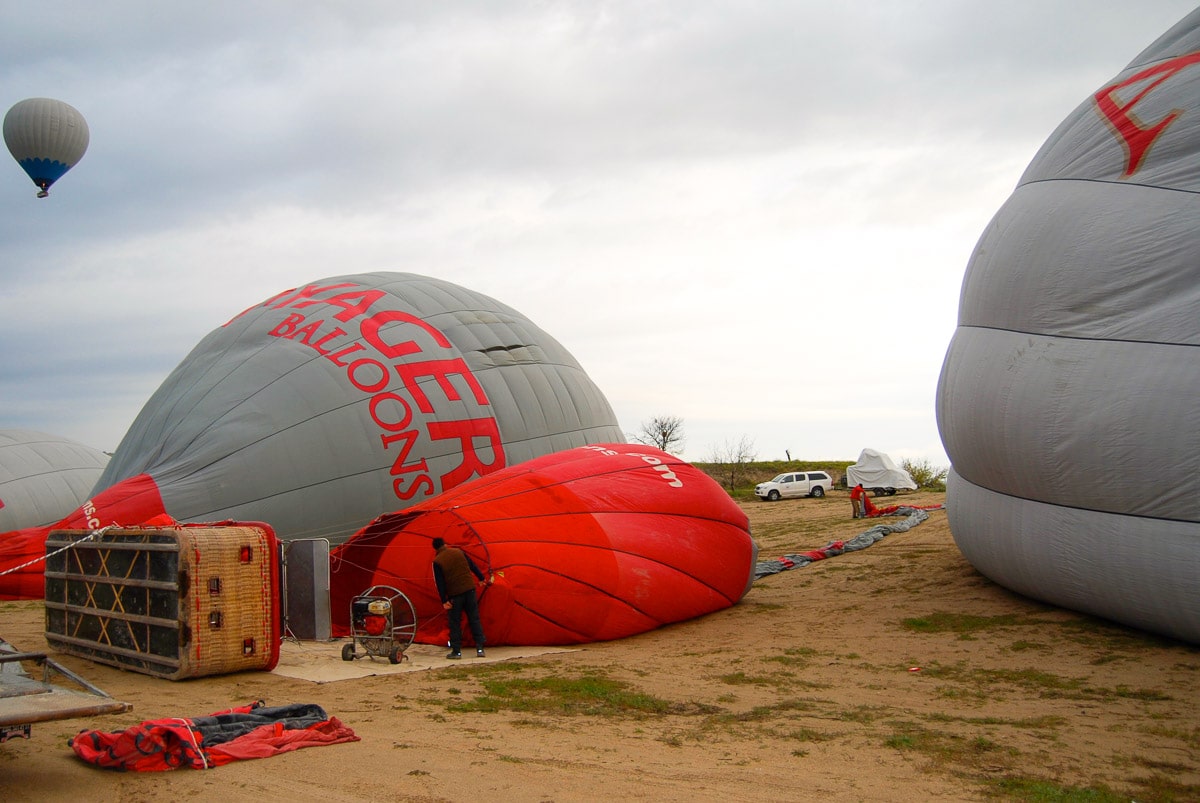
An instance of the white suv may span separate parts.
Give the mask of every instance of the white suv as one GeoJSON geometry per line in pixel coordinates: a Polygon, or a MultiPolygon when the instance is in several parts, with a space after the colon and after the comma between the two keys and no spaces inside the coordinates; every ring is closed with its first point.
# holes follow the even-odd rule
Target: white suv
{"type": "Polygon", "coordinates": [[[759,484],[755,488],[755,493],[762,501],[776,501],[781,498],[791,498],[804,496],[823,497],[833,486],[833,481],[828,473],[821,471],[813,472],[793,472],[781,474],[769,481],[759,484]]]}

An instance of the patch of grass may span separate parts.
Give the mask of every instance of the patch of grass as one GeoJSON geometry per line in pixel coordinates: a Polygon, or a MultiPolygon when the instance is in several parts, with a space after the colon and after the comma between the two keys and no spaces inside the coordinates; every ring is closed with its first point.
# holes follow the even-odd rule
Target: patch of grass
{"type": "Polygon", "coordinates": [[[1043,651],[1049,650],[1049,647],[1041,643],[1037,642],[1022,640],[1018,640],[1009,645],[1009,650],[1013,652],[1023,652],[1032,650],[1043,651]]]}
{"type": "Polygon", "coordinates": [[[1064,717],[1053,715],[1020,719],[1014,719],[988,716],[984,717],[962,717],[939,713],[930,715],[926,717],[929,721],[946,723],[955,722],[960,722],[973,725],[994,726],[1005,726],[1017,728],[1039,730],[1060,728],[1068,722],[1064,717]]]}
{"type": "Polygon", "coordinates": [[[1179,740],[1183,742],[1191,749],[1200,749],[1200,726],[1189,731],[1185,729],[1169,728],[1158,726],[1141,728],[1142,732],[1152,735],[1156,735],[1179,740]]]}
{"type": "Polygon", "coordinates": [[[861,724],[869,724],[873,722],[885,713],[888,709],[883,706],[874,706],[860,705],[848,711],[841,711],[836,714],[836,717],[844,721],[853,722],[861,724]]]}
{"type": "Polygon", "coordinates": [[[563,677],[553,676],[537,679],[515,678],[500,678],[482,679],[484,693],[472,700],[447,704],[447,710],[453,712],[497,712],[502,710],[560,715],[614,716],[642,716],[678,712],[684,708],[666,700],[631,689],[629,683],[610,679],[598,674],[590,674],[579,677],[563,677]]]}
{"type": "Polygon", "coordinates": [[[769,657],[763,660],[770,661],[790,666],[805,666],[811,663],[809,659],[817,655],[817,651],[810,648],[791,648],[785,650],[783,655],[769,657]]]}
{"type": "Polygon", "coordinates": [[[739,671],[718,676],[718,680],[728,685],[777,685],[778,680],[762,676],[752,676],[748,675],[744,672],[739,671]]]}
{"type": "Polygon", "coordinates": [[[971,688],[945,689],[942,696],[959,696],[975,694],[994,694],[990,686],[1000,684],[1007,684],[1029,691],[1035,691],[1044,697],[1059,697],[1082,688],[1082,680],[1065,678],[1038,669],[975,669],[967,667],[963,662],[947,667],[934,663],[922,669],[925,676],[965,684],[971,688]]]}
{"type": "Polygon", "coordinates": [[[834,738],[828,734],[806,727],[802,727],[782,732],[778,735],[782,738],[803,742],[820,742],[827,741],[834,738]]]}
{"type": "Polygon", "coordinates": [[[1133,630],[1102,620],[1084,616],[1057,622],[1066,638],[1102,653],[1119,652],[1138,652],[1148,649],[1188,648],[1174,641],[1146,632],[1133,630]]]}
{"type": "Polygon", "coordinates": [[[1167,801],[1173,803],[1177,801],[1191,801],[1200,800],[1200,785],[1182,783],[1176,780],[1177,776],[1157,773],[1149,777],[1134,779],[1133,784],[1136,799],[1142,801],[1167,801]]]}
{"type": "Polygon", "coordinates": [[[997,768],[1007,769],[1015,762],[1018,755],[1017,751],[1003,747],[984,735],[968,737],[953,733],[930,729],[909,721],[892,722],[892,733],[884,739],[884,745],[892,749],[919,753],[937,768],[960,774],[974,775],[983,770],[993,773],[997,768]]]}
{"type": "Polygon", "coordinates": [[[1036,625],[1038,621],[1022,614],[1004,614],[992,616],[984,616],[946,612],[935,612],[923,617],[902,619],[902,625],[908,630],[919,633],[957,633],[960,637],[991,629],[1036,625]]]}
{"type": "Polygon", "coordinates": [[[986,781],[986,785],[1006,798],[1027,803],[1128,803],[1128,797],[1114,792],[1104,785],[1083,788],[1063,786],[1046,780],[1024,777],[1006,777],[995,781],[986,781]]]}
{"type": "Polygon", "coordinates": [[[791,712],[807,712],[815,709],[812,702],[801,700],[786,700],[772,705],[756,706],[747,711],[735,713],[725,712],[715,714],[709,717],[710,723],[723,725],[739,723],[760,722],[780,717],[791,712]]]}
{"type": "Polygon", "coordinates": [[[1037,669],[971,669],[961,662],[948,668],[935,664],[924,668],[923,673],[928,677],[957,682],[959,686],[938,688],[938,694],[944,697],[956,698],[976,696],[997,696],[995,686],[1003,685],[1014,686],[1026,692],[1033,692],[1044,698],[1084,699],[1093,700],[1129,699],[1147,702],[1165,702],[1173,699],[1170,695],[1155,689],[1134,689],[1124,686],[1113,688],[1086,686],[1082,679],[1064,677],[1037,669]]]}
{"type": "Polygon", "coordinates": [[[1132,699],[1144,701],[1169,701],[1173,699],[1170,695],[1154,689],[1131,689],[1123,685],[1120,685],[1109,693],[1113,696],[1126,699],[1132,699]]]}

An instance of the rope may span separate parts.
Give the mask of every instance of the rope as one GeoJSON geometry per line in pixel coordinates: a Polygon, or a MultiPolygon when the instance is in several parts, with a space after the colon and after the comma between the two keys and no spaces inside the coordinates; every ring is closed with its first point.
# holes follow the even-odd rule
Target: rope
{"type": "Polygon", "coordinates": [[[86,536],[70,543],[51,553],[46,554],[0,572],[0,577],[7,575],[48,559],[73,548],[78,545],[103,535],[113,528],[119,526],[115,523],[97,530],[93,530],[86,536]]]}

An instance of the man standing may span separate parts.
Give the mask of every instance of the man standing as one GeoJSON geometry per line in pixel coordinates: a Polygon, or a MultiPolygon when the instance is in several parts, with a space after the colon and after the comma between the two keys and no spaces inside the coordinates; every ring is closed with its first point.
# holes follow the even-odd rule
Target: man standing
{"type": "Polygon", "coordinates": [[[853,511],[853,519],[866,518],[865,498],[866,492],[861,483],[859,483],[851,490],[850,495],[853,511]]]}
{"type": "Polygon", "coordinates": [[[464,611],[475,643],[477,657],[485,657],[484,647],[485,639],[480,620],[474,580],[472,575],[480,582],[484,582],[484,575],[466,553],[460,548],[447,546],[443,538],[437,537],[431,542],[436,554],[433,560],[433,573],[443,608],[447,609],[451,651],[445,656],[449,659],[461,659],[461,619],[464,611]]]}

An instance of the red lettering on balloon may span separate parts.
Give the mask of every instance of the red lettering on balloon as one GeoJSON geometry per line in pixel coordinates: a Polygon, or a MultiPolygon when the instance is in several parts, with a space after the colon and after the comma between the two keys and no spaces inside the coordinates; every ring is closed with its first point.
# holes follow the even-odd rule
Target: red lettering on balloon
{"type": "Polygon", "coordinates": [[[390,374],[386,366],[378,360],[367,358],[362,358],[348,365],[347,376],[351,383],[358,389],[368,393],[376,393],[385,389],[389,383],[390,374]],[[378,379],[373,382],[365,382],[360,377],[360,371],[363,366],[375,369],[378,373],[378,379]]]}
{"type": "Polygon", "coordinates": [[[463,461],[460,465],[440,477],[443,490],[449,489],[469,479],[477,474],[481,476],[498,469],[504,467],[504,456],[497,424],[494,418],[480,418],[454,421],[431,421],[428,427],[429,435],[435,440],[456,440],[460,442],[463,461]],[[486,441],[485,446],[493,449],[494,459],[486,464],[479,458],[474,439],[482,439],[486,441]]]}
{"type": "Polygon", "coordinates": [[[268,332],[269,335],[277,337],[291,338],[301,322],[305,320],[304,316],[297,314],[289,315],[275,327],[268,332]]]}
{"type": "Polygon", "coordinates": [[[1144,124],[1133,111],[1135,106],[1160,85],[1188,67],[1200,62],[1200,51],[1172,59],[1145,69],[1124,80],[1101,89],[1094,96],[1099,111],[1114,131],[1126,152],[1125,177],[1132,176],[1140,167],[1150,148],[1158,138],[1181,114],[1183,110],[1175,109],[1155,124],[1144,124]],[[1122,104],[1113,93],[1142,83],[1146,83],[1131,99],[1122,104]]]}
{"type": "Polygon", "coordinates": [[[394,494],[399,498],[403,500],[411,500],[416,494],[418,490],[424,487],[426,491],[425,496],[431,496],[435,490],[433,480],[427,475],[419,475],[414,479],[411,487],[407,489],[403,489],[404,478],[400,478],[393,481],[392,485],[394,494]]]}
{"type": "Polygon", "coordinates": [[[296,339],[296,336],[300,336],[300,339],[307,345],[311,345],[311,337],[318,332],[325,322],[317,320],[302,327],[297,328],[294,334],[290,336],[290,339],[296,339]]]}
{"type": "Polygon", "coordinates": [[[332,317],[345,324],[359,317],[358,329],[361,339],[338,345],[349,332],[318,317],[310,320],[300,313],[289,313],[269,331],[269,335],[302,344],[344,370],[345,380],[368,396],[369,417],[380,430],[381,448],[395,455],[390,468],[392,490],[397,499],[408,500],[419,494],[436,494],[438,482],[442,491],[505,466],[505,457],[495,417],[482,417],[432,421],[414,424],[414,407],[428,416],[436,409],[428,394],[435,387],[447,402],[473,402],[486,410],[490,405],[489,398],[463,358],[437,357],[436,353],[407,363],[393,361],[431,351],[455,349],[443,332],[410,312],[385,309],[368,315],[371,306],[388,294],[381,290],[361,288],[322,299],[319,294],[355,286],[349,283],[324,286],[312,285],[280,294],[259,307],[301,309],[325,303],[341,309],[332,317]],[[440,441],[457,441],[461,461],[435,481],[425,458],[409,461],[423,437],[440,441]],[[408,395],[387,387],[398,379],[408,395]],[[413,338],[413,327],[427,337],[413,338]]]}
{"type": "MultiPolygon", "coordinates": [[[[353,292],[340,294],[327,299],[309,299],[289,305],[298,309],[318,304],[328,304],[341,307],[342,311],[335,314],[336,319],[343,322],[347,322],[365,314],[371,305],[387,295],[385,291],[364,289],[353,292]]],[[[344,288],[354,285],[337,285],[344,288]]]]}
{"type": "Polygon", "coordinates": [[[348,334],[340,328],[335,327],[332,331],[323,336],[315,342],[311,342],[306,339],[305,342],[322,355],[328,355],[327,351],[322,348],[326,341],[348,334]]]}
{"type": "Polygon", "coordinates": [[[408,313],[394,310],[384,310],[363,321],[360,328],[363,338],[385,356],[393,359],[420,352],[422,348],[410,339],[396,344],[389,344],[380,337],[379,331],[386,323],[393,322],[409,323],[419,327],[431,335],[441,348],[452,348],[445,335],[424,321],[408,313]]]}
{"type": "MultiPolygon", "coordinates": [[[[391,431],[399,431],[408,427],[412,420],[412,409],[402,397],[394,393],[379,393],[370,400],[369,409],[373,421],[383,429],[391,431]],[[380,407],[384,401],[393,401],[403,409],[405,415],[398,421],[385,421],[380,414],[380,407]]],[[[388,443],[385,439],[384,443],[385,449],[388,443]]]]}
{"type": "Polygon", "coordinates": [[[448,400],[457,401],[462,399],[450,380],[451,376],[461,376],[471,391],[476,402],[485,406],[488,402],[486,395],[464,360],[460,358],[444,360],[431,360],[418,363],[400,364],[395,366],[397,372],[423,412],[429,413],[433,411],[433,407],[417,380],[421,377],[432,377],[441,389],[448,400]]]}
{"type": "Polygon", "coordinates": [[[365,350],[365,345],[356,342],[335,352],[325,354],[326,359],[328,359],[336,365],[340,367],[346,367],[347,363],[343,362],[341,358],[349,354],[365,350]]]}
{"type": "Polygon", "coordinates": [[[310,299],[320,293],[355,286],[351,283],[340,283],[326,286],[313,284],[297,289],[288,290],[278,294],[260,305],[261,307],[278,309],[290,306],[302,308],[312,303],[321,303],[320,301],[304,302],[303,299],[310,299]]]}
{"type": "Polygon", "coordinates": [[[398,441],[402,444],[399,455],[394,459],[390,473],[394,476],[415,471],[427,472],[427,460],[423,458],[411,465],[405,463],[418,437],[418,431],[410,430],[405,432],[393,435],[382,435],[381,440],[386,450],[394,443],[398,441]]]}

